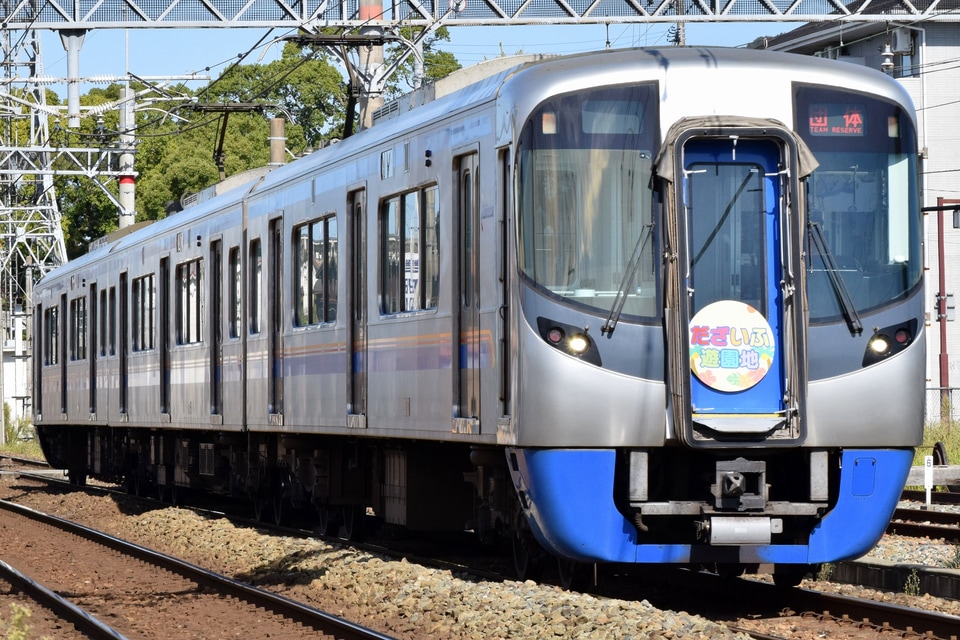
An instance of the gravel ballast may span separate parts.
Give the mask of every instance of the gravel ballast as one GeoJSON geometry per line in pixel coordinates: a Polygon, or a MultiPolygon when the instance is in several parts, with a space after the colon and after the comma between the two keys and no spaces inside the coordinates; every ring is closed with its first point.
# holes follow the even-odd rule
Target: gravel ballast
{"type": "MultiPolygon", "coordinates": [[[[426,638],[465,640],[497,638],[747,638],[725,626],[688,613],[659,610],[645,600],[632,601],[600,598],[530,581],[477,581],[456,573],[358,551],[345,545],[309,538],[269,534],[254,527],[239,526],[224,517],[203,516],[186,509],[170,507],[137,512],[123,497],[104,497],[80,493],[60,495],[45,491],[24,491],[10,475],[0,480],[0,496],[61,517],[72,519],[142,545],[161,550],[210,569],[275,591],[401,639],[426,638]]],[[[870,555],[894,561],[942,566],[954,558],[954,546],[930,541],[920,541],[887,535],[870,555]]],[[[864,590],[854,586],[806,581],[805,585],[852,595],[960,614],[960,606],[954,601],[864,590]]],[[[798,631],[790,637],[813,637],[798,631]]]]}

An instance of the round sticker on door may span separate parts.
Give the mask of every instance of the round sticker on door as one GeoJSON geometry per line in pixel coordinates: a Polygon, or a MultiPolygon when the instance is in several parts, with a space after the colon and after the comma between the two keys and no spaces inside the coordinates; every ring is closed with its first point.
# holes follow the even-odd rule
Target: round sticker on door
{"type": "Polygon", "coordinates": [[[700,310],[691,321],[689,333],[691,370],[702,383],[715,390],[729,392],[749,389],[761,381],[770,369],[775,353],[775,339],[772,329],[762,314],[749,305],[738,301],[725,300],[712,303],[700,310]]]}

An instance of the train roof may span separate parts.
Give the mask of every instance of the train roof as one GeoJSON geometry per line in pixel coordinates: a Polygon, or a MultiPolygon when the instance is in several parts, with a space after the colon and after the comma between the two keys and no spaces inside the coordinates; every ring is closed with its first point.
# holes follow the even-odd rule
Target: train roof
{"type": "MultiPolygon", "coordinates": [[[[403,108],[399,117],[387,119],[350,137],[286,164],[265,172],[259,169],[252,171],[247,179],[209,199],[153,222],[139,223],[133,227],[113,233],[91,244],[91,251],[68,262],[73,267],[80,267],[111,253],[147,240],[152,237],[239,204],[246,195],[258,193],[298,177],[304,173],[339,161],[343,158],[376,146],[407,130],[413,129],[461,110],[493,99],[506,78],[517,69],[532,62],[543,60],[544,56],[518,56],[507,58],[494,65],[484,65],[486,73],[474,73],[463,76],[475,80],[458,86],[449,84],[442,88],[440,95],[413,108],[403,108]]],[[[408,97],[408,102],[423,101],[423,97],[408,97]]]]}
{"type": "Polygon", "coordinates": [[[593,85],[622,83],[630,80],[639,81],[675,77],[682,78],[686,74],[701,74],[705,71],[729,77],[737,86],[757,92],[764,91],[768,81],[783,78],[793,82],[839,86],[848,89],[876,94],[912,107],[912,99],[901,84],[879,70],[847,62],[782,52],[741,48],[707,47],[665,47],[626,49],[590,52],[547,59],[515,69],[507,83],[526,87],[546,86],[550,92],[562,92],[565,86],[575,87],[586,79],[593,85]]]}
{"type": "Polygon", "coordinates": [[[124,247],[133,246],[174,229],[239,206],[244,197],[257,195],[327,165],[331,165],[457,113],[500,98],[506,93],[526,92],[533,101],[539,92],[562,92],[565,87],[574,88],[583,84],[623,83],[626,79],[647,80],[711,69],[745,78],[744,82],[761,83],[763,74],[786,76],[795,81],[835,85],[885,96],[906,105],[912,105],[909,95],[900,84],[879,71],[848,63],[787,53],[749,49],[710,47],[667,47],[610,50],[549,57],[539,56],[520,56],[501,59],[466,69],[446,81],[401,98],[394,117],[380,117],[375,125],[344,140],[287,164],[259,174],[212,199],[117,237],[109,237],[96,249],[71,261],[70,266],[78,267],[124,247]]]}

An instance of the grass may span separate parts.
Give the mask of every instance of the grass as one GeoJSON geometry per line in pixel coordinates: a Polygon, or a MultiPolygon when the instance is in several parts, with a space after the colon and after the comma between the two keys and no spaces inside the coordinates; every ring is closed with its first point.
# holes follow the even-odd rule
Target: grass
{"type": "MultiPolygon", "coordinates": [[[[11,618],[8,622],[0,614],[0,632],[3,632],[3,636],[4,640],[26,640],[34,636],[30,632],[30,627],[26,622],[31,615],[31,610],[27,607],[15,603],[10,605],[11,613],[11,618]]],[[[43,636],[43,640],[47,640],[47,636],[43,636]]]]}
{"type": "Polygon", "coordinates": [[[0,448],[5,453],[21,456],[42,459],[43,455],[39,444],[36,439],[33,427],[29,418],[14,420],[11,415],[9,405],[4,404],[4,443],[0,448]]]}
{"type": "Polygon", "coordinates": [[[938,442],[942,442],[945,448],[948,464],[960,465],[960,424],[952,422],[928,422],[925,427],[923,443],[916,451],[913,464],[917,466],[923,466],[925,456],[932,455],[934,446],[938,442]]]}

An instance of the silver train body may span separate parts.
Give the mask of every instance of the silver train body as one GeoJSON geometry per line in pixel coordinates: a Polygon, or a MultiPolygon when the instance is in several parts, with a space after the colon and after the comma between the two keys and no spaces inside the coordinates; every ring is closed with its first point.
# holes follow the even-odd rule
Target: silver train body
{"type": "Polygon", "coordinates": [[[46,276],[35,289],[35,421],[46,455],[79,482],[92,475],[167,495],[186,488],[248,496],[280,517],[291,505],[351,529],[365,509],[409,529],[473,529],[483,537],[512,537],[521,573],[542,547],[565,562],[773,563],[795,567],[860,555],[882,535],[922,436],[924,371],[921,237],[915,119],[909,98],[896,81],[858,66],[764,52],[693,48],[630,50],[496,64],[474,83],[428,101],[421,92],[390,106],[372,128],[153,224],[118,237],[46,276]]]}

